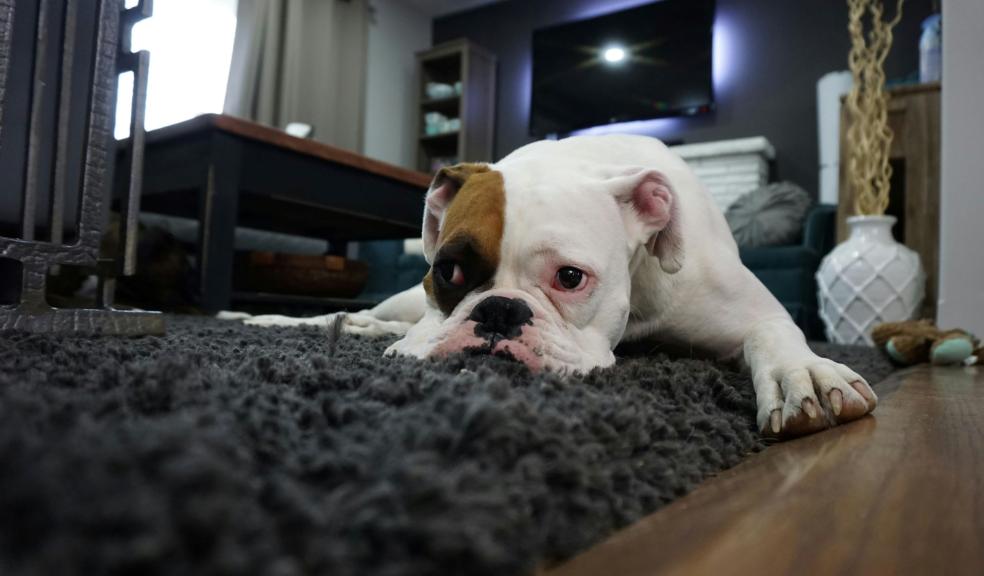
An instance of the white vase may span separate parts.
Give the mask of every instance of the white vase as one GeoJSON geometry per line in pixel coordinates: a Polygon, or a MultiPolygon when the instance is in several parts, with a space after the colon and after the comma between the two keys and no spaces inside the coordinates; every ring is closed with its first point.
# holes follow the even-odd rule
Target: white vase
{"type": "Polygon", "coordinates": [[[850,237],[835,247],[823,260],[816,275],[818,286],[819,314],[825,325],[828,341],[844,344],[871,344],[870,334],[873,327],[880,323],[913,319],[918,312],[924,295],[925,276],[918,254],[895,241],[890,231],[897,219],[890,216],[854,216],[846,219],[850,229],[850,237]]]}

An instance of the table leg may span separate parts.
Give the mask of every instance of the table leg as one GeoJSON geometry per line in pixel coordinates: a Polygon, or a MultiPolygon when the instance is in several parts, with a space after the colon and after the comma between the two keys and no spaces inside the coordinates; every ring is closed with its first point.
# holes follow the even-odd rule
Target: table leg
{"type": "Polygon", "coordinates": [[[200,199],[199,254],[201,307],[207,312],[215,312],[230,308],[231,301],[235,229],[238,217],[238,201],[242,163],[242,144],[234,138],[218,133],[213,137],[211,159],[200,199]]]}
{"type": "Polygon", "coordinates": [[[329,254],[338,256],[347,257],[348,255],[350,243],[348,241],[340,240],[330,240],[327,252],[329,254]]]}

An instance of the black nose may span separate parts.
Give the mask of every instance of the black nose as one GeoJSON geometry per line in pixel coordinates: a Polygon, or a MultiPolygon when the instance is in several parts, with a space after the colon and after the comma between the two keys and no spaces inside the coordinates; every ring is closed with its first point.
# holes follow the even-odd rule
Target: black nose
{"type": "Polygon", "coordinates": [[[509,339],[520,336],[523,324],[532,324],[533,313],[529,306],[521,299],[513,299],[497,296],[490,296],[474,307],[468,319],[477,322],[474,333],[481,338],[493,338],[497,337],[509,339]]]}

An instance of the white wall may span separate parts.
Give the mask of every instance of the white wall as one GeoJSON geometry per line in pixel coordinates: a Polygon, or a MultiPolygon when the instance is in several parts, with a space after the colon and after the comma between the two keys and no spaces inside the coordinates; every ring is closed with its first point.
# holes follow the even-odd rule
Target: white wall
{"type": "Polygon", "coordinates": [[[431,18],[403,0],[370,0],[375,12],[369,29],[364,145],[364,154],[370,157],[409,168],[414,168],[418,123],[416,105],[416,69],[414,53],[430,47],[431,35],[431,18]]]}
{"type": "Polygon", "coordinates": [[[981,103],[984,98],[984,66],[980,57],[984,52],[984,0],[944,0],[942,9],[943,19],[943,72],[942,103],[940,288],[938,322],[943,327],[962,327],[984,338],[984,160],[981,141],[984,136],[984,116],[981,112],[981,103]]]}

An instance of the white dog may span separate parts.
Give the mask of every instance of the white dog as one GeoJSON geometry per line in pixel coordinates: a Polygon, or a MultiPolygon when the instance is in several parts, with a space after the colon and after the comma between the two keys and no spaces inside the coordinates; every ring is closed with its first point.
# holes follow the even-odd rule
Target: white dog
{"type": "MultiPolygon", "coordinates": [[[[738,249],[723,217],[689,167],[658,140],[636,136],[589,136],[531,143],[494,164],[462,164],[440,170],[427,193],[423,227],[424,254],[431,268],[421,285],[390,298],[371,310],[343,316],[345,331],[366,334],[396,333],[404,336],[385,352],[424,358],[464,351],[510,356],[535,370],[582,371],[614,364],[614,347],[621,341],[650,338],[683,352],[701,351],[720,359],[741,359],[750,368],[758,405],[757,423],[764,433],[797,435],[858,418],[873,410],[878,399],[863,378],[847,367],[815,355],[784,308],[739,260],[738,249]]],[[[296,319],[279,316],[257,316],[246,321],[262,325],[325,324],[326,317],[296,319]]]]}

